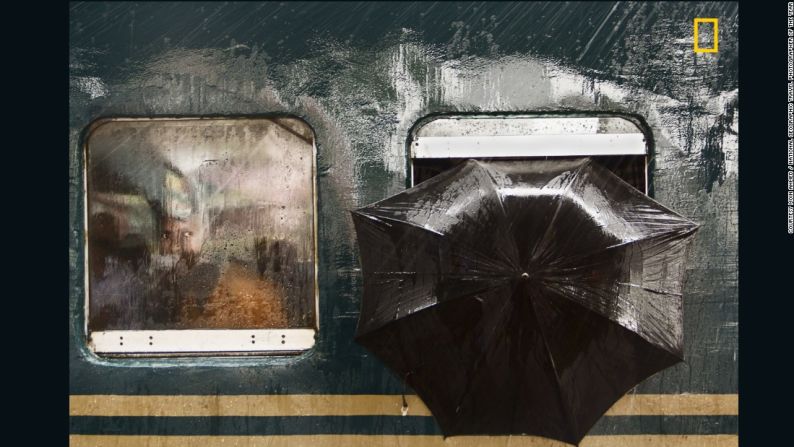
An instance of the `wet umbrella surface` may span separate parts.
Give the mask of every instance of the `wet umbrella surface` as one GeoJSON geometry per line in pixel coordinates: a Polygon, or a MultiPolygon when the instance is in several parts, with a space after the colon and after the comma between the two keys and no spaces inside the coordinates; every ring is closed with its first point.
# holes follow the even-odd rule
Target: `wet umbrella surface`
{"type": "Polygon", "coordinates": [[[470,160],[397,195],[353,212],[364,275],[364,298],[355,339],[391,368],[417,392],[435,417],[445,436],[472,434],[531,434],[577,444],[612,404],[642,380],[683,359],[682,287],[686,249],[698,225],[663,207],[588,158],[575,160],[481,162],[470,160]]]}

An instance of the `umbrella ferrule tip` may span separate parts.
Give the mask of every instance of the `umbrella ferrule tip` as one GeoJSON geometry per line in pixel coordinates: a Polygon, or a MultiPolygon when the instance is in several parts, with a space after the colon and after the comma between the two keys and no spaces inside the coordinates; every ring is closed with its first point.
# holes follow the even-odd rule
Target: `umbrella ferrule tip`
{"type": "Polygon", "coordinates": [[[529,273],[525,272],[524,272],[520,275],[522,279],[526,281],[530,279],[530,277],[529,273]]]}

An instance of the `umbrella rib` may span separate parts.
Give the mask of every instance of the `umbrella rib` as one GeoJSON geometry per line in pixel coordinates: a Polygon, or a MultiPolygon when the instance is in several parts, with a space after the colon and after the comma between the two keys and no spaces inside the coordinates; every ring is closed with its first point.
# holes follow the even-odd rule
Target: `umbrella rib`
{"type": "MultiPolygon", "coordinates": [[[[558,285],[567,283],[569,281],[560,281],[544,279],[544,283],[549,287],[553,289],[562,297],[602,317],[609,319],[610,318],[596,311],[589,307],[582,304],[582,302],[571,298],[563,287],[558,287],[558,285]]],[[[640,288],[659,295],[682,297],[682,294],[659,291],[628,283],[618,283],[640,288]]],[[[581,289],[591,294],[598,295],[602,295],[603,293],[602,289],[589,286],[578,286],[577,288],[581,289]]]]}
{"type": "MultiPolygon", "coordinates": [[[[419,225],[415,223],[405,220],[401,220],[396,218],[360,213],[358,213],[371,220],[380,221],[387,225],[403,224],[417,229],[425,231],[440,238],[448,237],[449,236],[431,228],[419,225]]],[[[502,259],[493,258],[470,246],[461,241],[457,241],[459,245],[467,249],[473,254],[478,255],[485,265],[489,264],[493,266],[495,271],[503,270],[504,271],[510,271],[514,266],[510,264],[505,264],[502,259]]]]}
{"type": "MultiPolygon", "coordinates": [[[[495,198],[503,217],[503,221],[506,226],[503,230],[512,239],[513,243],[510,247],[517,247],[515,240],[515,236],[510,230],[510,225],[506,211],[497,187],[497,182],[490,168],[484,165],[477,160],[473,160],[477,167],[485,173],[489,182],[485,182],[490,188],[491,192],[495,198]]],[[[507,265],[505,270],[509,271],[518,268],[519,258],[517,253],[507,253],[507,259],[493,258],[495,267],[500,267],[501,261],[507,261],[507,265]]],[[[473,248],[466,245],[467,248],[471,248],[472,253],[482,256],[487,260],[490,260],[488,255],[483,254],[473,248]]],[[[482,197],[482,190],[479,195],[482,197]]]]}
{"type": "Polygon", "coordinates": [[[619,282],[616,284],[625,285],[631,287],[638,288],[643,290],[649,292],[660,295],[680,297],[683,297],[683,293],[667,292],[650,288],[637,284],[623,282],[619,282]]]}
{"type": "MultiPolygon", "coordinates": [[[[679,237],[684,238],[695,232],[697,228],[689,228],[683,232],[678,229],[657,234],[647,238],[637,239],[625,241],[586,253],[566,256],[561,257],[547,264],[551,267],[568,262],[574,261],[591,256],[613,250],[629,246],[634,244],[646,242],[653,242],[659,239],[664,239],[670,237],[679,237]]],[[[547,268],[541,271],[549,270],[547,268]]]]}
{"type": "MultiPolygon", "coordinates": [[[[476,365],[480,365],[479,364],[489,351],[491,346],[498,338],[494,336],[494,334],[499,326],[494,324],[491,327],[489,336],[486,336],[486,341],[480,353],[474,361],[475,367],[472,368],[473,371],[471,379],[467,383],[466,388],[460,396],[456,405],[461,406],[466,397],[470,394],[473,388],[474,378],[480,370],[476,365]]],[[[503,301],[502,305],[496,313],[494,314],[500,318],[503,318],[511,304],[509,299],[503,301]]]]}
{"type": "MultiPolygon", "coordinates": [[[[402,224],[416,229],[425,231],[442,239],[448,236],[431,228],[421,226],[412,222],[391,217],[382,216],[367,214],[362,212],[354,211],[356,213],[371,220],[378,221],[390,226],[402,224]]],[[[495,271],[499,271],[499,267],[503,267],[500,263],[498,259],[491,259],[486,255],[470,247],[466,246],[474,254],[479,256],[483,262],[481,264],[493,266],[495,271]]]]}
{"type": "MultiPolygon", "coordinates": [[[[545,246],[547,246],[551,231],[557,219],[563,204],[563,197],[571,191],[573,183],[578,179],[579,175],[584,168],[591,164],[589,162],[584,163],[575,170],[571,179],[566,186],[564,190],[556,196],[557,203],[556,208],[549,222],[543,235],[535,244],[535,248],[545,246]]],[[[545,263],[546,260],[552,253],[538,253],[536,257],[536,261],[541,264],[545,263]]]]}
{"type": "MultiPolygon", "coordinates": [[[[561,284],[570,283],[570,277],[563,274],[567,272],[574,272],[583,268],[597,266],[599,263],[592,263],[590,264],[582,264],[575,267],[555,269],[555,274],[546,274],[543,279],[544,283],[561,284]],[[557,279],[561,275],[562,275],[562,279],[557,279]]],[[[622,282],[618,281],[614,284],[627,286],[641,289],[655,294],[669,296],[683,297],[682,292],[675,292],[665,291],[644,286],[640,284],[636,284],[629,282],[622,282]]],[[[595,288],[582,286],[583,289],[596,290],[595,288]]]]}
{"type": "Polygon", "coordinates": [[[557,385],[557,396],[569,427],[574,433],[578,433],[578,428],[572,418],[573,414],[569,405],[562,393],[562,386],[555,362],[544,331],[538,315],[534,300],[530,298],[530,304],[535,321],[543,342],[544,348],[550,362],[552,371],[557,385]]]}
{"type": "Polygon", "coordinates": [[[502,200],[502,196],[499,194],[498,183],[489,167],[483,166],[481,163],[477,162],[480,167],[485,170],[491,182],[491,186],[502,214],[506,226],[505,231],[509,236],[513,243],[511,247],[515,249],[515,253],[508,253],[509,260],[514,262],[513,268],[519,268],[520,261],[520,257],[518,253],[518,244],[515,237],[515,233],[512,231],[512,222],[510,222],[505,206],[502,200]]]}
{"type": "Polygon", "coordinates": [[[381,216],[357,211],[353,211],[371,220],[380,221],[385,224],[390,226],[394,224],[403,224],[422,230],[426,231],[435,235],[443,237],[445,235],[431,228],[426,227],[418,225],[412,222],[405,220],[401,220],[393,217],[381,216]]]}
{"type": "MultiPolygon", "coordinates": [[[[571,298],[565,291],[565,290],[559,287],[555,287],[556,284],[563,283],[560,281],[553,281],[551,285],[547,280],[546,285],[555,290],[559,296],[571,302],[598,317],[606,320],[638,335],[652,345],[669,352],[668,347],[662,345],[657,341],[650,340],[643,334],[625,327],[621,323],[598,311],[585,305],[581,302],[571,298]]],[[[581,287],[591,293],[596,293],[598,289],[591,287],[581,287]]],[[[660,292],[656,292],[663,295],[680,296],[675,294],[660,292]]]]}

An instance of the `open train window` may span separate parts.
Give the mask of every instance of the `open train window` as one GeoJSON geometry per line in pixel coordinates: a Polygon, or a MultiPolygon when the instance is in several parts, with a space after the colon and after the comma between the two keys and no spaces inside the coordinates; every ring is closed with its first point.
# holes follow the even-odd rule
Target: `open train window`
{"type": "Polygon", "coordinates": [[[86,169],[86,329],[89,346],[97,354],[150,356],[171,355],[295,353],[312,347],[317,323],[315,188],[315,148],[313,131],[304,121],[289,117],[272,118],[174,119],[114,119],[98,121],[90,128],[85,141],[86,169]]]}
{"type": "Polygon", "coordinates": [[[419,123],[409,135],[410,161],[410,181],[412,186],[470,158],[486,160],[499,159],[530,159],[590,157],[639,190],[647,194],[648,189],[647,170],[648,138],[634,121],[618,116],[535,115],[461,115],[434,117],[419,123]]]}

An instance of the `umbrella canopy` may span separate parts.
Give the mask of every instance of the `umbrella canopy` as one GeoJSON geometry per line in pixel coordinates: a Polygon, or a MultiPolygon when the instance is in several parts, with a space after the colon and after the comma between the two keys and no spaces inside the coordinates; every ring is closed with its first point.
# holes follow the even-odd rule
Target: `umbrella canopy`
{"type": "Polygon", "coordinates": [[[589,159],[566,160],[485,162],[470,160],[397,195],[353,212],[364,277],[364,298],[355,339],[385,363],[415,390],[435,417],[445,436],[469,434],[532,434],[576,444],[613,403],[643,379],[682,360],[682,285],[686,248],[698,226],[654,201],[589,159]]]}

